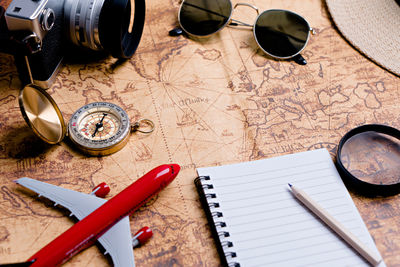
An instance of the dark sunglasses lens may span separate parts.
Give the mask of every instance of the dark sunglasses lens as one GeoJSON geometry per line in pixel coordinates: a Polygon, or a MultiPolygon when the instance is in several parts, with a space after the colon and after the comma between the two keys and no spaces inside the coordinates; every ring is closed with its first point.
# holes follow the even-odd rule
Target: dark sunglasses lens
{"type": "Polygon", "coordinates": [[[228,21],[230,17],[232,10],[232,6],[230,0],[185,0],[182,4],[179,15],[179,20],[182,28],[187,32],[194,35],[201,36],[206,36],[216,32],[224,26],[228,21]]]}
{"type": "Polygon", "coordinates": [[[268,10],[261,14],[256,21],[254,30],[255,38],[262,49],[267,53],[273,56],[283,58],[288,58],[294,56],[302,50],[306,44],[308,39],[310,28],[306,20],[300,16],[292,12],[283,10],[268,10]]]}

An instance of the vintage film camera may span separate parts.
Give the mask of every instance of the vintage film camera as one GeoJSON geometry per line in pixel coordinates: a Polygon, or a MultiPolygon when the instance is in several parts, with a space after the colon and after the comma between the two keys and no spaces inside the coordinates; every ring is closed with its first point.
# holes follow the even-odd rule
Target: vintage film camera
{"type": "Polygon", "coordinates": [[[145,16],[145,0],[13,0],[5,11],[0,5],[0,52],[8,53],[13,55],[21,80],[23,84],[34,84],[47,89],[54,80],[63,57],[67,52],[70,43],[93,50],[106,51],[116,58],[130,58],[139,44],[143,29],[145,16]]]}

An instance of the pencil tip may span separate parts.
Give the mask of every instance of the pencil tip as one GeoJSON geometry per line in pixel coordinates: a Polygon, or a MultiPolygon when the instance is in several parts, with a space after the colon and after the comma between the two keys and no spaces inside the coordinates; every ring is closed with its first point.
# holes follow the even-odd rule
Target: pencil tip
{"type": "Polygon", "coordinates": [[[291,189],[292,186],[289,182],[288,184],[291,189]]]}

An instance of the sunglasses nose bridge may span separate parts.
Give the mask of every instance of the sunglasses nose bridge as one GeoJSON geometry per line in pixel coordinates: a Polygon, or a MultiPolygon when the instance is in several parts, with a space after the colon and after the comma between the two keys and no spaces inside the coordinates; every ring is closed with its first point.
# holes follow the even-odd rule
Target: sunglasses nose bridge
{"type": "Polygon", "coordinates": [[[236,7],[241,6],[245,6],[249,7],[253,9],[257,12],[257,15],[259,15],[259,9],[254,5],[246,3],[237,3],[236,5],[235,3],[234,9],[236,9],[236,7]]]}
{"type": "MultiPolygon", "coordinates": [[[[243,26],[253,28],[254,25],[242,22],[238,20],[231,18],[229,25],[234,26],[243,26]]],[[[251,4],[245,3],[236,3],[233,9],[234,10],[239,6],[245,6],[249,7],[253,9],[257,12],[257,17],[259,14],[259,9],[255,6],[251,4]]]]}

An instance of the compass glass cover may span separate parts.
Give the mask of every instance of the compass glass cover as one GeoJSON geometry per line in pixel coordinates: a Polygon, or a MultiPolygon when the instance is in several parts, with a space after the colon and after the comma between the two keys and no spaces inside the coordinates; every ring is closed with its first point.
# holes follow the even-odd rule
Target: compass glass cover
{"type": "Polygon", "coordinates": [[[80,146],[88,150],[101,150],[108,149],[118,144],[126,139],[130,131],[130,124],[128,116],[124,110],[115,104],[104,102],[96,102],[84,106],[74,113],[69,123],[69,131],[71,140],[80,146]]]}

